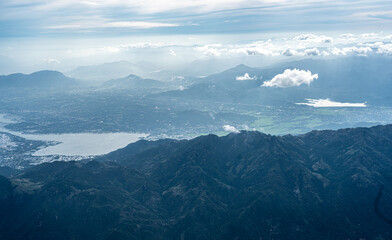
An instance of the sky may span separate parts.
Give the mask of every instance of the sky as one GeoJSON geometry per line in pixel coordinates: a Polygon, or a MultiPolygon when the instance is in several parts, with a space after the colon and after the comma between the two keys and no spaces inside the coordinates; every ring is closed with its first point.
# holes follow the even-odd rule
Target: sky
{"type": "MultiPolygon", "coordinates": [[[[8,74],[14,72],[28,72],[44,69],[53,69],[68,71],[78,66],[96,64],[115,61],[149,62],[153,65],[159,65],[157,59],[171,65],[211,58],[247,60],[256,64],[264,58],[270,58],[272,62],[289,57],[320,57],[345,56],[354,54],[364,56],[375,54],[392,55],[392,1],[388,0],[359,1],[281,0],[165,0],[137,0],[133,1],[111,0],[18,0],[6,1],[2,0],[0,6],[0,74],[8,74]]],[[[155,68],[167,67],[163,65],[155,68]]]]}

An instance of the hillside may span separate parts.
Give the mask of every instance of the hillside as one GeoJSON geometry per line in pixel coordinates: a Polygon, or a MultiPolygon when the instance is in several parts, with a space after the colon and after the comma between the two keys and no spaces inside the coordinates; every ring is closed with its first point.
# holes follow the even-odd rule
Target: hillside
{"type": "Polygon", "coordinates": [[[24,88],[35,88],[46,89],[51,88],[72,87],[76,87],[74,86],[80,83],[76,80],[68,77],[59,72],[46,70],[44,71],[35,72],[27,75],[19,73],[15,74],[0,76],[0,87],[4,89],[7,88],[13,88],[17,89],[24,88]]]}
{"type": "Polygon", "coordinates": [[[156,142],[140,141],[115,152],[86,163],[78,162],[58,162],[36,166],[9,179],[0,178],[0,207],[3,213],[0,217],[0,239],[194,239],[392,239],[392,227],[388,222],[392,213],[392,125],[367,128],[345,129],[334,131],[313,131],[303,135],[278,137],[255,132],[243,132],[220,137],[209,135],[183,141],[163,140],[156,142]]]}

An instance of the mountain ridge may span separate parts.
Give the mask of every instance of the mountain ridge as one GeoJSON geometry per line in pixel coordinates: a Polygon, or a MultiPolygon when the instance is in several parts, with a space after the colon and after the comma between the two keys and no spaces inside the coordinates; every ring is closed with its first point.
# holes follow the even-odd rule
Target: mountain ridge
{"type": "Polygon", "coordinates": [[[24,88],[31,87],[41,88],[62,87],[68,87],[73,86],[79,84],[79,81],[75,79],[67,77],[62,73],[57,71],[47,70],[42,70],[29,74],[15,73],[13,74],[0,76],[0,86],[8,88],[24,88]]]}
{"type": "Polygon", "coordinates": [[[31,238],[49,239],[54,237],[61,239],[86,237],[99,239],[116,238],[139,239],[253,239],[262,237],[266,239],[360,239],[389,239],[392,235],[392,229],[377,213],[374,203],[381,183],[385,186],[378,210],[386,217],[392,212],[392,125],[367,128],[344,129],[336,131],[314,131],[300,135],[275,136],[253,131],[243,131],[220,137],[211,134],[190,140],[160,140],[155,142],[139,141],[115,152],[86,163],[78,162],[57,162],[43,164],[25,171],[11,178],[2,180],[0,206],[7,210],[6,219],[10,219],[11,228],[4,230],[0,239],[20,239],[27,234],[31,238]],[[19,203],[14,207],[6,205],[11,198],[19,203]]]}

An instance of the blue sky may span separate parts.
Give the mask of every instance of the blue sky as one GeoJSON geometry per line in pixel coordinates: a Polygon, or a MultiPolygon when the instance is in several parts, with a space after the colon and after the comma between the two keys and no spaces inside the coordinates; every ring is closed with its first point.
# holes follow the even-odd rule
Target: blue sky
{"type": "Polygon", "coordinates": [[[13,0],[0,2],[0,74],[7,74],[13,72],[28,72],[44,69],[52,69],[66,71],[81,65],[88,65],[114,61],[147,62],[152,64],[158,60],[173,65],[186,62],[190,63],[196,60],[223,59],[238,59],[232,64],[244,61],[259,62],[267,57],[270,63],[290,58],[344,56],[351,55],[392,55],[392,0],[337,1],[303,0],[299,1],[277,0],[136,0],[132,1],[114,0],[13,0]]]}

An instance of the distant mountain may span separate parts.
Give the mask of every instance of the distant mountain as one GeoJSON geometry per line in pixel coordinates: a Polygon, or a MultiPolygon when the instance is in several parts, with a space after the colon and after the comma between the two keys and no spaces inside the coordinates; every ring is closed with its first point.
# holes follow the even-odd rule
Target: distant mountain
{"type": "Polygon", "coordinates": [[[182,141],[162,140],[155,142],[140,141],[120,150],[87,163],[73,162],[58,162],[39,165],[11,178],[0,177],[0,239],[249,239],[392,239],[392,229],[390,222],[392,212],[392,125],[368,128],[346,129],[335,131],[315,131],[299,136],[273,136],[255,132],[243,132],[222,137],[210,135],[182,141]]]}
{"type": "Polygon", "coordinates": [[[51,88],[70,87],[74,87],[80,83],[80,82],[75,79],[70,78],[57,71],[52,71],[47,70],[43,71],[35,72],[29,75],[18,73],[4,76],[0,76],[0,86],[2,89],[7,88],[20,88],[18,89],[25,88],[47,88],[45,89],[51,88]]]}
{"type": "Polygon", "coordinates": [[[392,101],[389,93],[392,92],[392,70],[384,66],[392,65],[392,59],[381,57],[348,57],[344,58],[322,60],[310,59],[285,63],[280,63],[272,67],[266,68],[253,68],[243,65],[239,65],[233,68],[220,73],[211,75],[205,78],[201,82],[197,82],[183,91],[173,91],[158,95],[159,97],[182,98],[184,99],[189,97],[193,100],[199,99],[204,101],[254,103],[269,105],[291,105],[306,98],[317,99],[324,98],[330,98],[336,101],[345,102],[367,102],[374,105],[392,105],[392,101]],[[278,74],[282,73],[287,69],[294,69],[309,70],[313,73],[317,73],[319,77],[309,85],[305,85],[294,87],[281,88],[271,87],[261,87],[262,83],[271,79],[278,74]],[[237,81],[238,77],[243,77],[246,73],[249,80],[237,81]]]}
{"type": "Polygon", "coordinates": [[[104,82],[101,86],[104,88],[113,89],[139,91],[144,91],[148,90],[152,91],[155,90],[162,89],[165,87],[165,83],[156,80],[148,79],[144,79],[138,76],[132,74],[124,78],[114,79],[104,82]]]}
{"type": "Polygon", "coordinates": [[[117,61],[119,62],[114,62],[95,65],[77,67],[77,68],[67,73],[70,76],[76,78],[85,80],[98,81],[106,81],[112,79],[122,78],[132,73],[137,74],[147,73],[156,70],[155,68],[150,68],[148,64],[144,64],[141,68],[140,63],[137,64],[126,61],[117,61]]]}

